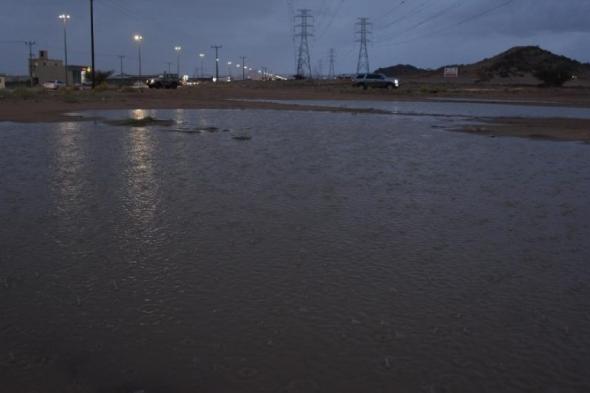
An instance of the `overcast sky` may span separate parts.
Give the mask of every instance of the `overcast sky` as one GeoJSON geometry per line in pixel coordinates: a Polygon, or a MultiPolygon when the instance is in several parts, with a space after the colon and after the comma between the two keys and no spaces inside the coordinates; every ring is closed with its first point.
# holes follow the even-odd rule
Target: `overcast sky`
{"type": "MultiPolygon", "coordinates": [[[[193,74],[200,64],[198,53],[205,53],[206,72],[210,73],[214,66],[213,44],[224,45],[219,54],[224,68],[228,61],[239,62],[239,56],[248,56],[247,64],[258,67],[265,66],[278,73],[293,74],[295,66],[295,53],[292,18],[297,9],[310,8],[315,18],[315,35],[311,42],[312,65],[315,71],[322,65],[324,73],[328,71],[328,50],[333,47],[336,52],[336,73],[347,73],[356,70],[358,46],[355,42],[355,23],[357,17],[369,17],[373,23],[369,53],[371,69],[401,63],[427,67],[471,62],[490,56],[516,45],[535,45],[590,63],[590,0],[311,0],[95,0],[95,18],[97,69],[120,71],[118,55],[125,55],[125,72],[137,73],[137,48],[132,39],[133,33],[141,33],[144,38],[142,50],[144,74],[160,72],[168,68],[165,62],[177,62],[173,46],[182,45],[181,73],[193,74]]],[[[71,15],[68,30],[70,64],[89,65],[89,0],[2,0],[0,7],[0,73],[25,74],[27,50],[24,43],[11,41],[37,41],[37,49],[48,49],[51,58],[63,59],[63,31],[57,15],[65,12],[71,15]]]]}

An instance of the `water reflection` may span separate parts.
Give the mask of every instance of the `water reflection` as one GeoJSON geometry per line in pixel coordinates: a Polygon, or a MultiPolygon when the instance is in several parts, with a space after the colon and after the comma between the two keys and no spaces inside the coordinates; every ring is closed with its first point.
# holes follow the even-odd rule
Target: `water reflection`
{"type": "MultiPolygon", "coordinates": [[[[128,165],[124,173],[126,184],[126,204],[129,215],[136,228],[141,228],[147,226],[152,221],[157,210],[158,204],[159,183],[154,176],[154,153],[155,149],[153,132],[144,127],[133,127],[126,135],[127,154],[128,165]]],[[[147,115],[145,111],[134,111],[133,115],[140,119],[144,118],[147,115]]]]}
{"type": "Polygon", "coordinates": [[[86,179],[83,173],[88,162],[86,149],[88,135],[81,132],[82,123],[76,122],[66,122],[57,124],[57,131],[51,134],[51,139],[53,155],[53,161],[52,165],[54,169],[52,173],[51,188],[57,211],[58,217],[69,218],[75,220],[80,211],[84,198],[84,193],[90,179],[86,179]],[[68,214],[60,214],[65,211],[68,214]]]}

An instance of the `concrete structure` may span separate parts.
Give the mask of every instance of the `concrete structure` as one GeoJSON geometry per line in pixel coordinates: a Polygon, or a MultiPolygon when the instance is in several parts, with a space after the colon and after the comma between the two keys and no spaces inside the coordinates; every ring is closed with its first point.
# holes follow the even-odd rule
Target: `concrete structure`
{"type": "MultiPolygon", "coordinates": [[[[65,82],[65,71],[63,61],[55,59],[49,59],[47,50],[40,50],[37,58],[30,59],[31,72],[34,86],[50,81],[59,80],[65,82]]],[[[68,65],[68,80],[70,84],[79,85],[83,83],[85,78],[84,77],[88,68],[87,66],[68,65]]]]}
{"type": "Polygon", "coordinates": [[[59,80],[63,81],[65,77],[65,72],[63,62],[62,60],[49,59],[47,50],[40,50],[37,58],[30,59],[30,67],[34,85],[42,84],[49,81],[59,80]]]}

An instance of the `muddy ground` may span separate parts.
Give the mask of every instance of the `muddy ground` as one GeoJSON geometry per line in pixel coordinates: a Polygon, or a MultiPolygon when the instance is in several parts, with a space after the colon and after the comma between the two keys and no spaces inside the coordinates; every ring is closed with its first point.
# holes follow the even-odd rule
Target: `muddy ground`
{"type": "MultiPolygon", "coordinates": [[[[229,84],[216,84],[208,83],[176,90],[157,90],[122,88],[100,89],[96,91],[46,91],[35,89],[20,89],[11,93],[6,91],[0,94],[0,121],[29,122],[42,122],[72,120],[64,114],[88,110],[123,109],[203,109],[207,108],[222,109],[270,109],[352,111],[350,109],[328,108],[259,102],[248,102],[239,100],[368,100],[449,101],[513,103],[527,105],[590,107],[590,88],[549,88],[508,86],[466,86],[411,83],[393,91],[378,89],[361,90],[350,86],[350,82],[264,82],[248,81],[229,84]]],[[[504,118],[486,122],[480,126],[468,126],[463,131],[485,134],[536,137],[563,140],[590,140],[590,120],[578,119],[524,119],[504,118]]],[[[352,110],[356,112],[373,112],[370,110],[352,110]]]]}

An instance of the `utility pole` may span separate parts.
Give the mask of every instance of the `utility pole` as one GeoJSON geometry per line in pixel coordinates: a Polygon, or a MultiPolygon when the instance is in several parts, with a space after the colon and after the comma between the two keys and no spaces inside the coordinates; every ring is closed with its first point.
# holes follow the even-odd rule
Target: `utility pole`
{"type": "Polygon", "coordinates": [[[34,41],[25,41],[25,45],[27,45],[29,49],[29,62],[28,66],[29,74],[29,83],[30,87],[33,87],[32,65],[33,53],[33,48],[36,44],[36,42],[34,41]]]}
{"type": "Polygon", "coordinates": [[[368,22],[369,18],[363,17],[358,19],[356,25],[358,29],[356,32],[359,38],[357,40],[360,44],[359,54],[357,66],[357,74],[366,73],[370,72],[368,49],[367,50],[369,39],[368,41],[368,37],[370,33],[369,29],[372,25],[368,22]]]}
{"type": "Polygon", "coordinates": [[[329,52],[329,69],[328,78],[333,80],[334,78],[335,80],[335,51],[332,47],[329,52]]]}
{"type": "Polygon", "coordinates": [[[171,71],[172,62],[166,62],[165,64],[169,65],[168,66],[168,72],[170,75],[171,71]]]}
{"type": "Polygon", "coordinates": [[[311,10],[307,9],[300,9],[295,17],[297,23],[295,26],[295,39],[299,38],[299,46],[297,54],[297,76],[304,79],[307,76],[312,79],[311,61],[309,45],[309,39],[314,36],[312,32],[313,26],[313,17],[311,14],[311,10]]]}
{"type": "Polygon", "coordinates": [[[124,70],[123,63],[125,56],[123,55],[118,55],[118,57],[120,61],[120,75],[124,75],[124,70]]]}
{"type": "Polygon", "coordinates": [[[90,11],[91,33],[91,64],[92,86],[93,90],[96,86],[95,81],[96,80],[95,75],[96,77],[95,68],[95,55],[94,32],[94,17],[93,4],[94,0],[90,0],[90,11]]]}
{"type": "Polygon", "coordinates": [[[214,45],[210,47],[213,49],[215,49],[215,66],[216,72],[215,81],[218,81],[219,79],[219,62],[220,60],[218,54],[219,49],[223,48],[222,47],[221,45],[214,45]]]}
{"type": "Polygon", "coordinates": [[[245,80],[246,78],[245,76],[246,64],[245,62],[247,58],[246,56],[241,56],[242,64],[241,63],[242,69],[242,76],[243,74],[242,80],[245,80]]]}

